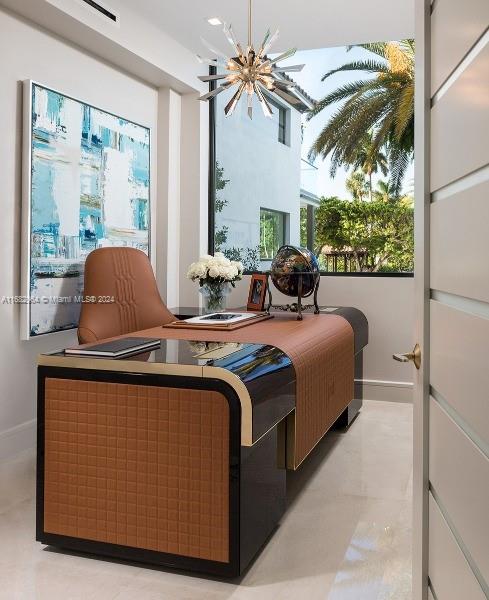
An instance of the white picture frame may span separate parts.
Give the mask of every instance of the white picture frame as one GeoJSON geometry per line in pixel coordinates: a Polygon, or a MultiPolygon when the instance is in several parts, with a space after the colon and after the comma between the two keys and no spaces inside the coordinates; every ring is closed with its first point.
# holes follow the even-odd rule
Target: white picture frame
{"type": "MultiPolygon", "coordinates": [[[[77,285],[72,280],[68,286],[58,285],[60,279],[73,279],[68,275],[52,277],[53,286],[53,295],[46,294],[40,295],[35,286],[40,279],[34,279],[33,271],[33,234],[33,153],[38,152],[34,148],[33,106],[34,94],[38,89],[64,99],[68,103],[74,103],[98,116],[101,123],[114,122],[115,135],[124,136],[127,143],[144,145],[145,157],[147,145],[147,181],[143,187],[143,199],[131,197],[131,211],[145,223],[143,228],[126,229],[121,231],[135,232],[134,239],[121,233],[121,239],[107,236],[102,239],[96,238],[95,245],[106,245],[139,247],[151,257],[151,221],[152,217],[151,188],[151,163],[152,159],[151,128],[105,110],[44,84],[31,80],[25,80],[23,84],[23,131],[22,154],[22,196],[21,297],[17,299],[20,303],[20,338],[26,340],[47,335],[51,336],[78,327],[72,316],[79,310],[83,286],[80,282],[82,275],[78,275],[77,285]],[[58,287],[69,287],[68,295],[59,295],[58,287]],[[43,305],[46,315],[39,327],[39,315],[43,313],[43,305]],[[125,134],[124,126],[130,132],[130,136],[125,134]],[[140,210],[134,208],[135,199],[140,210]]],[[[87,247],[73,260],[83,265],[86,257],[87,247]]],[[[105,214],[104,205],[106,200],[100,191],[100,212],[105,214]]],[[[104,226],[104,230],[119,231],[116,229],[104,226]]],[[[125,215],[127,220],[129,208],[126,207],[125,215]]],[[[36,197],[37,191],[34,191],[34,202],[36,197]]],[[[131,194],[127,191],[126,199],[131,194]]],[[[80,207],[83,200],[79,199],[80,207]]]]}

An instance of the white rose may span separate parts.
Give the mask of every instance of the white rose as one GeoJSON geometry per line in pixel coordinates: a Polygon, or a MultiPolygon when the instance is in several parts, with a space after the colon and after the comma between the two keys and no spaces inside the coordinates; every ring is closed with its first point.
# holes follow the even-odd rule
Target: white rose
{"type": "Polygon", "coordinates": [[[205,263],[199,261],[199,262],[195,264],[194,270],[195,274],[198,278],[204,278],[207,272],[207,267],[205,263]]]}
{"type": "Polygon", "coordinates": [[[211,265],[208,271],[208,273],[209,277],[214,278],[214,279],[219,277],[220,275],[220,270],[217,266],[211,265]]]}
{"type": "Polygon", "coordinates": [[[242,273],[244,270],[243,264],[241,262],[237,261],[232,261],[232,263],[236,268],[238,272],[238,275],[242,274],[242,273]]]}
{"type": "Polygon", "coordinates": [[[225,265],[219,264],[221,265],[216,265],[215,267],[221,278],[226,279],[228,275],[228,269],[225,265]]]}
{"type": "Polygon", "coordinates": [[[192,263],[189,267],[187,273],[187,278],[193,280],[195,277],[195,267],[196,263],[192,263]]]}
{"type": "Polygon", "coordinates": [[[233,280],[238,277],[238,270],[236,266],[231,264],[228,268],[228,278],[231,280],[233,280]]]}

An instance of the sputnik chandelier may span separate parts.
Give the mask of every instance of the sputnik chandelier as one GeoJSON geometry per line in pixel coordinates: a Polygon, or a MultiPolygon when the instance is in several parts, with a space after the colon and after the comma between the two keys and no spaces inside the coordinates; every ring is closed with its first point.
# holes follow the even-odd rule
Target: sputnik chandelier
{"type": "Polygon", "coordinates": [[[288,91],[297,84],[283,75],[287,72],[300,72],[305,65],[298,65],[279,67],[279,62],[293,56],[296,52],[295,48],[287,51],[273,59],[268,58],[267,54],[279,35],[278,29],[272,36],[269,29],[257,53],[254,49],[252,35],[252,0],[249,0],[248,29],[248,44],[245,52],[242,45],[237,41],[231,25],[224,24],[223,32],[237,55],[229,58],[218,50],[203,40],[210,51],[218,57],[211,59],[204,59],[199,56],[199,60],[214,67],[218,67],[218,58],[222,59],[226,62],[226,72],[198,77],[202,82],[214,82],[225,80],[217,87],[199,98],[203,101],[207,101],[233,86],[238,86],[236,91],[224,109],[226,116],[232,115],[244,91],[247,95],[247,107],[248,115],[251,119],[253,115],[253,98],[255,93],[261,105],[265,116],[271,117],[273,111],[266,97],[266,92],[275,94],[290,103],[295,104],[300,102],[297,97],[288,91]]]}

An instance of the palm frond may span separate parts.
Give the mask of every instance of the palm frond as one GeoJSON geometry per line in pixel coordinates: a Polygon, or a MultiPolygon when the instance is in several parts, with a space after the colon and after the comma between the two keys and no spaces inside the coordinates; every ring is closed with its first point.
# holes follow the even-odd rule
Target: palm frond
{"type": "Polygon", "coordinates": [[[401,192],[403,179],[411,158],[410,154],[403,151],[402,149],[395,145],[391,145],[389,148],[390,183],[393,193],[397,196],[399,196],[401,192]]]}
{"type": "Polygon", "coordinates": [[[330,105],[347,98],[355,94],[360,91],[364,90],[365,86],[365,81],[358,81],[346,84],[338,88],[318,101],[307,117],[308,120],[312,119],[317,114],[330,105]]]}
{"type": "MultiPolygon", "coordinates": [[[[372,43],[357,44],[353,46],[360,47],[369,51],[385,59],[386,59],[386,50],[387,42],[374,42],[372,43]]],[[[352,46],[349,46],[349,49],[352,48],[352,46]]]]}
{"type": "Polygon", "coordinates": [[[410,121],[414,118],[414,85],[404,87],[400,95],[396,111],[396,120],[394,130],[394,134],[398,140],[401,138],[404,132],[409,125],[410,121]]]}
{"type": "Polygon", "coordinates": [[[389,70],[387,64],[371,60],[360,60],[351,62],[331,70],[324,74],[320,81],[324,81],[330,76],[339,72],[350,71],[361,71],[369,73],[377,73],[382,72],[387,73],[389,70]]]}
{"type": "Polygon", "coordinates": [[[309,153],[310,158],[330,156],[331,165],[330,170],[333,177],[340,166],[351,166],[370,175],[379,171],[387,177],[389,165],[393,193],[399,193],[402,185],[402,179],[413,154],[414,138],[414,56],[415,44],[411,38],[397,42],[386,42],[359,44],[358,46],[372,53],[381,59],[356,60],[331,70],[323,76],[322,81],[338,72],[361,71],[370,76],[365,79],[341,85],[320,100],[308,116],[309,120],[328,107],[340,103],[339,107],[331,116],[312,146],[309,153]]]}

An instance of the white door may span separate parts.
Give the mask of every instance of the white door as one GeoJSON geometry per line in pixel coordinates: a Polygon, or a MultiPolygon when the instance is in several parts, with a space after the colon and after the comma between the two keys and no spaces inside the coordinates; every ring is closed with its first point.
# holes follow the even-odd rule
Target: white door
{"type": "Polygon", "coordinates": [[[417,338],[421,348],[421,368],[417,371],[414,404],[414,503],[413,600],[482,600],[489,597],[489,8],[488,0],[416,0],[417,48],[416,135],[416,238],[417,338]]]}

